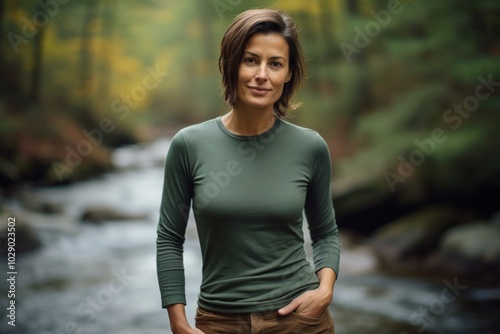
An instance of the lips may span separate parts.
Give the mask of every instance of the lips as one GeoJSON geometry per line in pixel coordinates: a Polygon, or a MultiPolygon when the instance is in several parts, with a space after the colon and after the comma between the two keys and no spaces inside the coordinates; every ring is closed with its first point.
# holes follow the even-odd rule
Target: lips
{"type": "Polygon", "coordinates": [[[247,86],[251,92],[257,95],[263,95],[270,91],[271,91],[271,89],[262,87],[251,86],[247,86]]]}

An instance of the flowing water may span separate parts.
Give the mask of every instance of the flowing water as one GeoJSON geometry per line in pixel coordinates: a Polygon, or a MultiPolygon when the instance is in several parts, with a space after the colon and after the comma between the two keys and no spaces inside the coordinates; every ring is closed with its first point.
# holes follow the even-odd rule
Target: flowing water
{"type": "MultiPolygon", "coordinates": [[[[155,238],[163,175],[161,162],[168,147],[168,142],[160,142],[148,147],[134,147],[117,151],[116,158],[121,170],[97,179],[63,187],[37,189],[35,193],[46,201],[61,203],[67,208],[64,214],[48,215],[30,213],[23,210],[23,215],[33,222],[44,245],[41,250],[17,258],[16,307],[16,327],[9,326],[4,315],[0,323],[0,333],[55,334],[69,333],[122,334],[158,334],[170,333],[166,311],[161,308],[155,268],[155,238]],[[84,208],[97,205],[114,206],[126,212],[148,214],[150,218],[133,221],[106,222],[100,225],[84,224],[79,218],[84,208]]],[[[494,288],[464,286],[459,277],[440,277],[430,280],[391,276],[377,271],[372,254],[364,247],[343,249],[340,278],[336,285],[334,300],[330,308],[336,323],[336,332],[342,334],[374,333],[381,334],[446,333],[476,333],[487,334],[500,333],[500,326],[497,320],[500,308],[500,289],[494,288]]],[[[194,317],[197,295],[201,277],[201,259],[194,223],[191,216],[188,227],[185,254],[187,314],[192,323],[194,317]]],[[[1,307],[6,310],[6,293],[2,292],[1,307]]],[[[6,291],[6,282],[2,280],[2,291],[6,291]]]]}

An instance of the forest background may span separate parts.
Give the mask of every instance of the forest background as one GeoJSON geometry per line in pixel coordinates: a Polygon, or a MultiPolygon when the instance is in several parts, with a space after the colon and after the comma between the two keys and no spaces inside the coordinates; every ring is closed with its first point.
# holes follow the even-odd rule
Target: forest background
{"type": "Polygon", "coordinates": [[[445,230],[468,219],[497,220],[500,180],[499,136],[500,76],[500,2],[492,0],[413,0],[365,0],[255,1],[227,0],[201,1],[7,0],[0,2],[0,152],[0,178],[3,196],[9,196],[24,186],[56,186],[94,177],[114,169],[111,154],[116,147],[171,137],[181,127],[221,115],[230,109],[222,102],[217,62],[222,34],[235,16],[248,8],[271,6],[287,10],[297,21],[307,62],[307,80],[296,99],[304,104],[288,117],[291,122],[317,130],[328,141],[333,161],[333,193],[339,226],[367,235],[394,219],[413,214],[418,222],[441,226],[433,234],[434,244],[412,250],[419,256],[433,249],[445,230]]]}

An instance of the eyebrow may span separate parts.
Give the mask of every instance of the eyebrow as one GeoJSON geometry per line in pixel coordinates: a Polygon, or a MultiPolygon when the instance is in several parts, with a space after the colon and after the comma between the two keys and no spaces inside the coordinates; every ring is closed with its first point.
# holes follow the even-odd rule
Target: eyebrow
{"type": "MultiPolygon", "coordinates": [[[[259,55],[254,53],[250,51],[244,51],[244,54],[247,53],[255,57],[260,58],[260,56],[259,55]]],[[[285,57],[283,56],[275,56],[268,58],[271,59],[284,59],[282,60],[287,61],[285,57]]]]}

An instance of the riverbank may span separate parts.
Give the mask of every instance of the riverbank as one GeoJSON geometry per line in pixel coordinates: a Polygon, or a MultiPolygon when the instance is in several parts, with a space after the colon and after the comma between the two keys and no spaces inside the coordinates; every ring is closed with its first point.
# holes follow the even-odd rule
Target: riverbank
{"type": "MultiPolygon", "coordinates": [[[[153,218],[146,221],[107,222],[100,225],[88,224],[50,219],[46,220],[37,233],[45,246],[19,258],[18,312],[22,320],[18,321],[18,329],[25,333],[40,331],[55,333],[70,325],[76,326],[86,333],[142,333],[157,334],[167,332],[168,323],[165,311],[161,309],[155,270],[155,252],[154,241],[156,224],[153,218]]],[[[480,287],[467,284],[459,277],[436,275],[432,278],[392,275],[378,269],[375,256],[368,247],[357,244],[348,245],[346,236],[342,234],[343,250],[340,278],[336,285],[334,299],[330,309],[335,319],[337,332],[344,333],[382,332],[391,334],[416,333],[425,325],[425,333],[481,333],[492,334],[499,329],[494,320],[499,306],[500,290],[494,287],[480,287]],[[457,283],[457,289],[446,293],[446,301],[441,299],[444,290],[457,283]]],[[[185,247],[186,289],[188,301],[187,310],[188,318],[192,321],[195,312],[198,289],[201,277],[201,258],[193,222],[190,221],[185,247]]],[[[2,322],[0,329],[3,333],[6,328],[2,322]]],[[[31,218],[42,217],[37,214],[31,218]]]]}
{"type": "MultiPolygon", "coordinates": [[[[114,153],[115,163],[119,168],[98,178],[56,187],[37,187],[25,190],[17,196],[4,200],[2,207],[2,220],[6,216],[15,216],[20,223],[29,226],[40,247],[20,255],[17,261],[19,272],[17,286],[19,306],[17,310],[17,330],[26,333],[38,332],[59,333],[67,326],[88,333],[165,333],[169,325],[165,312],[161,309],[155,269],[155,250],[156,228],[163,175],[163,160],[169,141],[159,141],[151,144],[120,149],[114,153]]],[[[335,290],[334,300],[330,307],[339,333],[356,333],[371,332],[395,334],[425,332],[433,334],[442,333],[496,333],[500,328],[494,318],[500,307],[500,292],[498,284],[485,284],[467,280],[462,276],[443,271],[430,272],[401,270],[396,272],[381,266],[380,257],[374,250],[371,238],[341,229],[342,246],[341,271],[335,290]]],[[[191,217],[186,234],[185,261],[188,304],[187,309],[188,317],[193,320],[201,274],[201,260],[195,225],[191,217]]],[[[7,333],[11,329],[1,322],[0,330],[7,333]]],[[[306,237],[308,253],[311,257],[310,241],[306,237]]]]}

